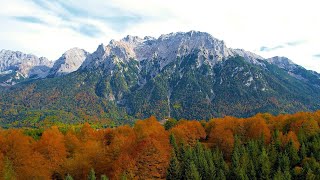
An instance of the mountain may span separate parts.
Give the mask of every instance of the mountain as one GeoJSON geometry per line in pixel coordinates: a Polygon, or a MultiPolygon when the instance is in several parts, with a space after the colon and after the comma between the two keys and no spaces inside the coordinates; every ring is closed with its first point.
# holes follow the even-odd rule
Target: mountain
{"type": "Polygon", "coordinates": [[[292,76],[298,79],[303,81],[308,82],[316,86],[320,87],[320,74],[319,74],[316,72],[307,70],[304,68],[296,64],[295,64],[289,59],[285,57],[281,57],[277,56],[265,60],[272,64],[273,64],[286,71],[292,76]]]}
{"type": "Polygon", "coordinates": [[[2,86],[6,86],[13,85],[19,82],[25,81],[27,79],[33,79],[46,77],[49,71],[52,66],[52,62],[47,59],[48,58],[42,57],[38,58],[38,57],[31,54],[25,54],[19,51],[1,50],[0,53],[0,85],[2,86]]]}
{"type": "Polygon", "coordinates": [[[83,62],[89,54],[88,52],[82,49],[76,48],[72,48],[64,53],[59,59],[54,62],[48,60],[47,58],[43,57],[38,58],[37,56],[30,54],[26,54],[18,51],[2,50],[0,53],[0,86],[9,86],[34,79],[44,78],[51,77],[49,78],[65,75],[75,71],[81,66],[83,62]]]}
{"type": "Polygon", "coordinates": [[[228,48],[223,41],[219,40],[204,32],[191,31],[186,33],[182,32],[161,35],[160,38],[128,36],[118,41],[112,39],[108,45],[99,45],[96,51],[86,57],[78,71],[60,77],[43,79],[26,83],[22,83],[5,89],[1,89],[0,103],[4,104],[1,111],[0,122],[17,126],[30,125],[30,117],[33,117],[31,123],[62,121],[74,122],[105,119],[119,123],[130,122],[137,118],[144,118],[154,114],[159,118],[170,117],[192,119],[206,119],[228,115],[243,117],[250,116],[260,112],[268,112],[274,114],[302,111],[312,111],[320,108],[320,74],[307,70],[285,58],[277,57],[266,59],[245,50],[228,48]]]}
{"type": "Polygon", "coordinates": [[[58,60],[56,60],[53,66],[50,70],[48,77],[54,77],[68,74],[69,73],[76,71],[82,64],[84,60],[85,60],[89,53],[86,51],[82,49],[76,48],[72,48],[64,53],[58,60]]]}

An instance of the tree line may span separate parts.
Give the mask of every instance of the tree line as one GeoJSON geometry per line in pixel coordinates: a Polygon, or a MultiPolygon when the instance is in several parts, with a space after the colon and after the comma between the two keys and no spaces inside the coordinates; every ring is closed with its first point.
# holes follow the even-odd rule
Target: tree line
{"type": "Polygon", "coordinates": [[[153,116],[144,120],[139,120],[132,126],[125,125],[112,128],[105,128],[97,129],[86,122],[81,128],[71,126],[67,129],[62,129],[56,126],[44,130],[16,129],[0,129],[0,179],[149,179],[320,179],[320,111],[311,113],[304,112],[274,116],[270,114],[258,114],[249,118],[238,118],[227,116],[223,118],[214,118],[209,121],[179,120],[169,119],[162,125],[153,116]]]}

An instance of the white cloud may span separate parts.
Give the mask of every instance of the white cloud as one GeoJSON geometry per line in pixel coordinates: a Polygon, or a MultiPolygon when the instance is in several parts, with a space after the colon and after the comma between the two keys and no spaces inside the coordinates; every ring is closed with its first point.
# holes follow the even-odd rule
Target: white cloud
{"type": "Polygon", "coordinates": [[[128,34],[143,36],[149,35],[156,36],[166,33],[180,31],[198,30],[208,32],[217,38],[224,40],[229,47],[246,49],[266,57],[277,55],[290,57],[294,62],[307,68],[320,72],[319,60],[315,59],[313,55],[320,53],[320,38],[318,34],[320,30],[320,16],[316,0],[303,1],[299,0],[263,0],[259,1],[253,0],[226,0],[222,1],[210,0],[178,0],[174,1],[164,0],[131,0],[89,1],[85,0],[71,1],[63,1],[59,0],[54,3],[46,1],[1,0],[0,5],[0,22],[2,26],[0,37],[1,43],[0,48],[9,49],[15,49],[49,57],[51,59],[56,59],[66,50],[75,46],[86,49],[93,52],[100,42],[107,43],[111,38],[118,39],[128,34]],[[31,24],[12,20],[11,16],[32,16],[40,18],[48,24],[31,24]],[[84,25],[93,26],[101,32],[95,36],[90,36],[80,32],[79,28],[84,25]],[[301,41],[305,42],[295,46],[286,46],[267,52],[260,51],[261,46],[276,47],[285,43],[301,41]],[[43,2],[50,10],[39,7],[36,2],[43,2]]]}

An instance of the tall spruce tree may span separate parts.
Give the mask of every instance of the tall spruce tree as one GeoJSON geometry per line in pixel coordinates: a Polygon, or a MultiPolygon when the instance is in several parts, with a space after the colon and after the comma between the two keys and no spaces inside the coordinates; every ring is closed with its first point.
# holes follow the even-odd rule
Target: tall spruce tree
{"type": "Polygon", "coordinates": [[[260,179],[266,180],[270,179],[271,165],[269,160],[268,155],[265,149],[263,147],[262,150],[260,157],[259,155],[259,171],[260,179]]]}
{"type": "Polygon", "coordinates": [[[185,179],[188,180],[200,180],[201,178],[199,173],[193,161],[191,161],[188,165],[186,172],[186,176],[185,179]]]}
{"type": "Polygon", "coordinates": [[[65,180],[73,180],[72,176],[69,174],[65,177],[65,180]]]}
{"type": "Polygon", "coordinates": [[[169,166],[167,172],[166,179],[169,180],[176,180],[180,179],[181,175],[180,163],[179,162],[174,151],[173,150],[169,166]]]}
{"type": "Polygon", "coordinates": [[[88,178],[88,180],[96,180],[96,177],[94,169],[92,168],[89,173],[88,178]]]}
{"type": "Polygon", "coordinates": [[[104,180],[109,180],[109,178],[105,175],[101,175],[101,178],[99,179],[104,180]]]}

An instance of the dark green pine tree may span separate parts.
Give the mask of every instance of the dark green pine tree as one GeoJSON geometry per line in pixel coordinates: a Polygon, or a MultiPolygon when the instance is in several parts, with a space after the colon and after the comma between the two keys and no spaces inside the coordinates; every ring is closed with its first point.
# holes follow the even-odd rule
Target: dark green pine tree
{"type": "Polygon", "coordinates": [[[225,172],[221,169],[220,169],[217,175],[217,179],[222,180],[226,180],[227,179],[226,176],[225,172]]]}
{"type": "Polygon", "coordinates": [[[272,136],[272,143],[274,146],[276,150],[280,150],[281,146],[280,134],[279,130],[275,130],[272,136]]]}
{"type": "Polygon", "coordinates": [[[240,155],[241,153],[240,161],[241,169],[239,174],[241,175],[241,179],[249,179],[249,173],[248,169],[249,171],[250,159],[249,154],[247,149],[243,144],[241,147],[240,155]]]}
{"type": "Polygon", "coordinates": [[[248,167],[248,171],[246,172],[248,172],[248,176],[250,180],[256,180],[257,179],[255,167],[253,162],[252,159],[250,159],[248,167]]]}
{"type": "Polygon", "coordinates": [[[193,161],[191,161],[188,166],[186,170],[186,175],[185,179],[188,180],[200,180],[201,178],[199,173],[193,161]]]}
{"type": "Polygon", "coordinates": [[[236,136],[234,146],[231,159],[231,173],[232,179],[246,179],[245,164],[242,164],[241,160],[245,160],[244,159],[240,159],[243,157],[241,151],[242,148],[241,147],[239,139],[236,136]]]}
{"type": "Polygon", "coordinates": [[[210,149],[206,149],[205,152],[205,158],[207,161],[209,170],[208,168],[208,172],[206,172],[206,178],[202,178],[204,179],[208,179],[209,176],[209,179],[217,179],[214,177],[218,177],[217,176],[216,168],[213,161],[212,153],[210,149]]]}
{"type": "Polygon", "coordinates": [[[169,180],[176,180],[180,179],[181,175],[181,171],[179,162],[173,150],[172,155],[169,166],[167,170],[167,172],[166,179],[169,180]]]}
{"type": "Polygon", "coordinates": [[[311,169],[308,169],[305,179],[308,180],[316,180],[316,176],[311,169]]]}
{"type": "Polygon", "coordinates": [[[263,147],[262,150],[260,157],[259,155],[259,172],[258,174],[260,175],[260,179],[262,179],[266,180],[270,179],[271,165],[269,160],[268,155],[265,149],[263,147]]]}
{"type": "Polygon", "coordinates": [[[177,120],[176,120],[172,118],[170,118],[170,119],[166,121],[164,125],[166,131],[167,130],[168,130],[175,126],[177,124],[177,120]]]}
{"type": "Polygon", "coordinates": [[[280,153],[279,157],[278,168],[284,172],[285,171],[289,171],[290,169],[290,160],[286,151],[284,153],[280,153]]]}
{"type": "Polygon", "coordinates": [[[109,180],[109,178],[105,175],[101,175],[101,178],[99,179],[104,180],[109,180]]]}
{"type": "MultiPolygon", "coordinates": [[[[278,153],[280,152],[281,148],[281,142],[279,136],[279,131],[277,130],[275,131],[273,132],[275,133],[273,133],[271,142],[269,146],[269,151],[268,151],[270,163],[271,163],[273,167],[278,167],[278,153]]],[[[273,169],[276,171],[274,172],[275,174],[277,169],[273,169]]]]}
{"type": "Polygon", "coordinates": [[[261,151],[260,150],[258,144],[258,142],[256,141],[251,140],[250,142],[249,140],[248,147],[248,151],[251,161],[252,159],[253,165],[254,167],[256,172],[258,171],[259,165],[259,155],[261,151]]]}
{"type": "Polygon", "coordinates": [[[203,179],[208,179],[210,178],[209,173],[209,168],[207,160],[205,157],[205,151],[203,145],[199,142],[197,142],[196,146],[193,152],[193,156],[194,162],[197,168],[200,175],[203,179]]]}
{"type": "Polygon", "coordinates": [[[291,170],[285,170],[284,172],[284,176],[286,180],[288,180],[292,179],[291,176],[292,178],[290,171],[291,170]]]}
{"type": "Polygon", "coordinates": [[[186,179],[187,170],[189,166],[191,161],[193,162],[193,149],[192,151],[191,147],[183,147],[181,152],[180,151],[182,158],[183,158],[181,164],[180,162],[181,171],[181,175],[182,179],[186,179]]]}
{"type": "Polygon", "coordinates": [[[88,178],[88,180],[96,180],[96,177],[94,169],[92,168],[89,173],[88,178]]]}
{"type": "Polygon", "coordinates": [[[170,139],[170,143],[172,146],[174,150],[174,152],[178,157],[179,150],[178,146],[176,142],[176,140],[173,133],[171,133],[169,139],[170,139]]]}
{"type": "Polygon", "coordinates": [[[65,180],[73,180],[72,176],[69,174],[65,177],[65,180]]]}
{"type": "Polygon", "coordinates": [[[217,175],[216,173],[217,180],[218,179],[226,179],[229,175],[229,168],[226,162],[224,161],[222,152],[217,149],[215,149],[212,153],[213,161],[216,168],[217,175]]]}
{"type": "Polygon", "coordinates": [[[290,160],[291,164],[290,162],[291,167],[293,167],[297,164],[299,163],[300,159],[300,157],[299,157],[297,149],[295,148],[293,143],[292,141],[288,141],[290,142],[286,145],[285,150],[288,154],[288,156],[290,160]]]}
{"type": "Polygon", "coordinates": [[[284,175],[280,168],[279,167],[273,178],[273,180],[286,180],[284,175]]]}
{"type": "Polygon", "coordinates": [[[302,143],[300,150],[300,157],[302,161],[305,157],[307,157],[307,150],[305,144],[306,143],[302,143]]]}

